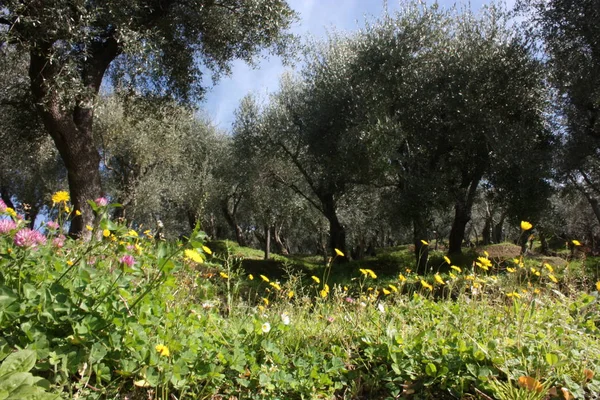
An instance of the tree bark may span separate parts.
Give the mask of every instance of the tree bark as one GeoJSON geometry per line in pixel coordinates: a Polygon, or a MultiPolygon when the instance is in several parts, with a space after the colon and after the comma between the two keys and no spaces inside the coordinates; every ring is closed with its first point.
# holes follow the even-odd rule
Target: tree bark
{"type": "Polygon", "coordinates": [[[286,246],[281,238],[281,236],[280,232],[281,228],[278,229],[275,225],[275,227],[273,227],[273,237],[275,244],[276,245],[278,254],[286,255],[290,254],[286,246]]]}
{"type": "Polygon", "coordinates": [[[506,217],[506,213],[503,211],[501,214],[500,218],[495,226],[494,225],[492,239],[494,243],[501,243],[502,241],[503,224],[506,217]]]}
{"type": "Polygon", "coordinates": [[[222,208],[223,214],[227,222],[234,231],[237,243],[241,246],[246,246],[246,242],[244,237],[242,228],[240,226],[237,221],[236,215],[236,211],[235,206],[233,212],[230,211],[228,205],[228,201],[224,200],[222,204],[222,208]]]}
{"type": "Polygon", "coordinates": [[[264,229],[265,237],[264,255],[264,259],[267,260],[270,258],[270,254],[271,234],[271,230],[269,226],[265,225],[264,229]]]}
{"type": "Polygon", "coordinates": [[[336,205],[333,194],[328,194],[320,197],[323,207],[323,213],[329,223],[330,249],[333,255],[336,249],[340,250],[346,257],[338,257],[337,260],[347,258],[346,239],[346,232],[345,227],[341,223],[337,215],[336,205]]]}
{"type": "Polygon", "coordinates": [[[465,193],[458,196],[455,205],[455,215],[449,238],[449,254],[462,254],[462,243],[464,239],[466,227],[471,219],[472,213],[472,208],[477,190],[478,185],[481,179],[481,175],[473,178],[469,184],[465,189],[465,193]]]}

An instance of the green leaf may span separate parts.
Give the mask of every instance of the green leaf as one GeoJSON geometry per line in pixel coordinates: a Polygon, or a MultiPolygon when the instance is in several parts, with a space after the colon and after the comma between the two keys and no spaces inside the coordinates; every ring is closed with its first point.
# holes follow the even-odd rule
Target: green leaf
{"type": "Polygon", "coordinates": [[[559,361],[559,356],[553,353],[546,353],[545,358],[547,362],[550,366],[556,365],[559,361]]]}
{"type": "Polygon", "coordinates": [[[425,369],[426,374],[431,377],[435,377],[437,373],[437,369],[435,365],[432,363],[428,363],[425,369]]]}
{"type": "Polygon", "coordinates": [[[10,354],[4,361],[0,367],[0,377],[7,374],[14,372],[27,372],[31,370],[35,364],[36,360],[36,352],[29,350],[21,350],[17,352],[10,354]]]}

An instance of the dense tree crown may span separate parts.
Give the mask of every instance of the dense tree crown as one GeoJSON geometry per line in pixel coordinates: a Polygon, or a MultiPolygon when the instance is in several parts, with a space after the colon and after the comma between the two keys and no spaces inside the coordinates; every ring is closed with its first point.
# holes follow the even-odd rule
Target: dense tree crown
{"type": "Polygon", "coordinates": [[[283,0],[254,0],[122,2],[55,1],[47,2],[2,1],[2,110],[0,122],[0,138],[14,151],[0,155],[0,195],[9,202],[31,204],[34,213],[62,179],[67,179],[76,208],[84,213],[70,224],[75,234],[94,219],[85,201],[106,194],[124,206],[117,215],[138,226],[160,224],[174,237],[200,223],[213,238],[231,237],[243,244],[281,253],[299,252],[332,255],[337,248],[347,259],[371,254],[375,248],[409,242],[414,246],[417,269],[427,270],[428,249],[439,242],[448,253],[460,253],[466,243],[525,239],[518,226],[521,220],[531,221],[544,243],[552,238],[584,237],[595,244],[600,233],[600,169],[597,162],[600,149],[600,38],[598,1],[526,0],[518,3],[519,24],[501,4],[491,4],[476,14],[465,7],[448,9],[406,1],[400,11],[372,20],[356,33],[331,33],[326,40],[307,40],[298,48],[287,32],[295,16],[283,0]],[[230,134],[221,133],[192,107],[203,95],[202,72],[206,67],[216,76],[227,72],[230,61],[237,58],[250,62],[263,47],[285,56],[298,49],[298,67],[281,77],[279,89],[264,99],[250,93],[239,105],[230,134]],[[110,82],[112,94],[98,97],[101,83],[110,82]],[[26,154],[36,162],[20,162],[13,155],[26,154]],[[572,207],[587,204],[575,219],[572,207]]]}

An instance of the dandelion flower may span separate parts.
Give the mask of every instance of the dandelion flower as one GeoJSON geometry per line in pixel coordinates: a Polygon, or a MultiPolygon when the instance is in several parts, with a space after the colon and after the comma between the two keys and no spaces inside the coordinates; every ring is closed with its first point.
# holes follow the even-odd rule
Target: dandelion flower
{"type": "Polygon", "coordinates": [[[434,277],[435,281],[440,284],[442,285],[446,284],[445,283],[439,274],[435,274],[434,277]]]}
{"type": "Polygon", "coordinates": [[[103,236],[105,237],[109,237],[111,234],[110,230],[106,229],[104,229],[103,232],[103,236]]]}
{"type": "Polygon", "coordinates": [[[130,236],[134,237],[138,237],[138,233],[134,230],[129,230],[127,234],[130,236]]]}
{"type": "Polygon", "coordinates": [[[512,292],[505,294],[509,297],[521,298],[521,295],[519,293],[515,292],[512,292]]]}
{"type": "Polygon", "coordinates": [[[402,282],[406,282],[407,278],[402,274],[399,274],[399,280],[402,282]]]}
{"type": "Polygon", "coordinates": [[[551,273],[555,272],[554,271],[553,268],[550,264],[546,263],[545,262],[543,266],[551,273]]]}
{"type": "Polygon", "coordinates": [[[269,280],[266,276],[262,275],[259,275],[260,277],[263,281],[268,283],[269,281],[269,280]]]}
{"type": "Polygon", "coordinates": [[[336,248],[334,250],[337,256],[344,257],[344,253],[343,252],[336,248]]]}
{"type": "Polygon", "coordinates": [[[527,231],[531,229],[532,229],[533,225],[530,222],[526,221],[521,221],[520,226],[523,231],[527,231]]]}
{"type": "Polygon", "coordinates": [[[516,269],[508,267],[506,269],[509,273],[513,273],[517,270],[516,269]]]}
{"type": "Polygon", "coordinates": [[[383,288],[382,291],[384,295],[390,295],[391,293],[390,291],[385,288],[383,288]]]}
{"type": "Polygon", "coordinates": [[[463,272],[462,271],[461,268],[455,265],[451,265],[451,267],[450,268],[458,272],[459,273],[463,272]]]}
{"type": "Polygon", "coordinates": [[[376,279],[377,277],[377,275],[370,269],[366,269],[366,270],[368,274],[372,279],[376,279]]]}
{"type": "Polygon", "coordinates": [[[10,216],[14,218],[15,217],[17,217],[17,213],[16,212],[13,208],[9,207],[8,206],[5,210],[6,213],[10,216]]]}
{"type": "Polygon", "coordinates": [[[222,272],[220,272],[220,276],[225,279],[229,279],[229,277],[226,273],[222,272]]]}
{"type": "Polygon", "coordinates": [[[206,254],[212,255],[212,253],[211,249],[204,245],[203,244],[202,249],[206,254]]]}
{"type": "Polygon", "coordinates": [[[424,240],[420,240],[420,241],[424,246],[428,246],[429,244],[428,242],[424,240]]]}
{"type": "Polygon", "coordinates": [[[572,244],[575,246],[581,246],[581,243],[577,240],[572,240],[572,244]]]}
{"type": "Polygon", "coordinates": [[[451,263],[450,259],[446,256],[443,257],[445,262],[449,265],[451,264],[451,263]]]}
{"type": "Polygon", "coordinates": [[[71,212],[71,208],[70,207],[65,205],[64,209],[66,213],[70,213],[71,212]]]}
{"type": "Polygon", "coordinates": [[[161,355],[159,356],[168,357],[170,354],[169,348],[166,345],[160,344],[159,344],[155,346],[155,350],[161,355]]]}
{"type": "Polygon", "coordinates": [[[53,205],[57,204],[58,203],[65,203],[69,201],[70,199],[69,193],[66,191],[58,191],[52,195],[52,199],[53,205]]]}
{"type": "Polygon", "coordinates": [[[249,274],[248,277],[249,280],[253,280],[254,278],[255,277],[251,274],[249,274]]]}
{"type": "Polygon", "coordinates": [[[454,275],[454,274],[450,272],[449,275],[451,278],[452,279],[456,279],[456,275],[454,275]]]}
{"type": "Polygon", "coordinates": [[[262,298],[262,299],[266,306],[270,305],[269,304],[269,302],[268,298],[262,298]]]}
{"type": "Polygon", "coordinates": [[[433,287],[428,283],[422,279],[421,278],[420,284],[421,282],[422,287],[427,289],[431,291],[432,289],[433,291],[433,287]]]}
{"type": "Polygon", "coordinates": [[[483,252],[486,258],[489,258],[489,254],[485,249],[483,252]]]}
{"type": "Polygon", "coordinates": [[[188,259],[193,261],[197,263],[202,263],[205,261],[204,260],[203,256],[196,251],[192,249],[186,249],[184,252],[185,257],[188,259]]]}
{"type": "Polygon", "coordinates": [[[264,334],[265,332],[265,334],[270,332],[271,328],[270,324],[267,322],[266,322],[262,324],[261,329],[264,334]]]}
{"type": "Polygon", "coordinates": [[[93,227],[92,226],[88,224],[88,225],[85,226],[86,230],[91,231],[89,232],[93,231],[93,227]]]}
{"type": "Polygon", "coordinates": [[[271,282],[268,284],[274,288],[279,291],[280,289],[281,291],[281,288],[279,284],[275,282],[271,282]]]}
{"type": "Polygon", "coordinates": [[[323,288],[320,292],[320,296],[323,298],[327,297],[328,295],[328,291],[324,289],[323,288]]]}
{"type": "Polygon", "coordinates": [[[294,296],[294,292],[290,290],[291,291],[288,291],[287,295],[288,299],[290,299],[294,296]]]}
{"type": "Polygon", "coordinates": [[[315,283],[319,284],[320,283],[320,279],[319,278],[315,276],[311,276],[311,277],[315,283]]]}
{"type": "Polygon", "coordinates": [[[600,290],[600,281],[597,281],[596,284],[596,288],[599,292],[600,290]]]}
{"type": "Polygon", "coordinates": [[[391,291],[398,292],[398,288],[394,285],[393,284],[389,284],[388,287],[391,289],[393,290],[391,291]]]}
{"type": "Polygon", "coordinates": [[[558,283],[558,281],[556,277],[552,274],[549,274],[548,276],[550,280],[554,282],[554,283],[558,283]]]}

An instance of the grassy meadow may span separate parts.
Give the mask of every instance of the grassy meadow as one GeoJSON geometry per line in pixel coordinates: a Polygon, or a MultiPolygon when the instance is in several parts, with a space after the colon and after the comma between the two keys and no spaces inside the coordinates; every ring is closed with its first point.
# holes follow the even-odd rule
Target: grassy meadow
{"type": "Polygon", "coordinates": [[[59,219],[46,223],[42,233],[25,229],[25,222],[10,209],[1,210],[0,233],[0,399],[287,399],[598,399],[600,391],[600,318],[598,303],[600,259],[566,251],[547,259],[533,252],[521,258],[518,247],[508,243],[469,250],[459,259],[451,260],[441,251],[431,250],[427,275],[418,276],[411,269],[415,259],[409,246],[377,250],[377,256],[342,264],[335,253],[325,265],[323,258],[274,256],[265,262],[261,251],[238,247],[231,242],[211,241],[198,229],[184,242],[166,242],[154,239],[151,231],[134,230],[107,219],[110,205],[92,205],[100,218],[97,226],[89,226],[91,241],[69,240],[62,235],[62,226],[71,211],[66,200],[55,203],[59,219]]]}

